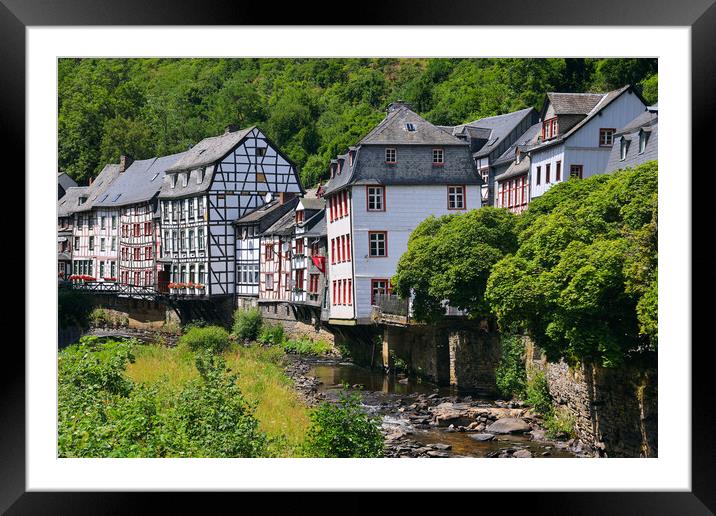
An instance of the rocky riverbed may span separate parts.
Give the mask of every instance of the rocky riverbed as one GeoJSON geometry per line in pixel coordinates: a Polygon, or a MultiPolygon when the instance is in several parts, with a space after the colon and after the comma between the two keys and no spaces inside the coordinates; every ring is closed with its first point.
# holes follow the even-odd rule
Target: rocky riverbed
{"type": "Polygon", "coordinates": [[[551,440],[546,437],[539,416],[519,403],[485,399],[459,393],[411,378],[390,376],[358,367],[350,363],[329,359],[308,358],[291,355],[285,372],[293,379],[296,389],[308,405],[314,406],[324,400],[335,401],[346,383],[350,390],[360,390],[366,411],[382,416],[382,429],[385,436],[385,457],[431,457],[436,458],[459,457],[535,458],[542,457],[594,457],[594,453],[577,440],[551,440]]]}

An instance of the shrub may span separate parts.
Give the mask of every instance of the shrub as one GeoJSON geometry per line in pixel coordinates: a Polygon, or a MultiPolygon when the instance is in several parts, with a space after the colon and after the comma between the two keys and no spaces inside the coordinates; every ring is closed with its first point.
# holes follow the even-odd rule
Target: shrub
{"type": "Polygon", "coordinates": [[[302,354],[323,355],[329,353],[333,348],[329,342],[321,340],[316,340],[316,341],[304,336],[298,339],[288,339],[283,342],[283,348],[287,351],[302,354]]]}
{"type": "Polygon", "coordinates": [[[226,350],[229,346],[229,335],[227,331],[220,327],[216,326],[208,326],[206,327],[195,327],[186,332],[179,340],[179,345],[188,347],[192,351],[196,351],[205,350],[214,353],[220,353],[226,350]]]}
{"type": "Polygon", "coordinates": [[[557,410],[554,410],[552,413],[545,417],[544,424],[547,436],[553,439],[575,437],[575,418],[566,407],[561,407],[557,410]]]}
{"type": "Polygon", "coordinates": [[[248,340],[252,341],[257,339],[262,325],[262,318],[260,310],[257,308],[251,308],[249,309],[238,309],[234,312],[233,333],[237,337],[244,340],[248,340]]]}
{"type": "Polygon", "coordinates": [[[183,456],[200,457],[257,457],[265,454],[267,445],[267,436],[259,431],[259,423],[254,414],[256,406],[246,400],[237,384],[238,374],[231,373],[222,357],[206,352],[202,352],[197,355],[196,366],[200,374],[200,379],[189,382],[180,394],[172,422],[175,432],[176,451],[183,456]]]}
{"type": "Polygon", "coordinates": [[[349,394],[342,390],[337,404],[324,402],[311,412],[311,424],[308,431],[306,446],[309,455],[315,457],[339,457],[343,458],[354,457],[375,458],[383,456],[383,436],[380,429],[380,418],[366,414],[361,408],[361,399],[357,393],[349,394]]]}
{"type": "Polygon", "coordinates": [[[257,340],[262,344],[267,345],[282,345],[285,339],[284,328],[279,324],[269,324],[271,323],[263,325],[257,340]]]}
{"type": "Polygon", "coordinates": [[[496,370],[496,383],[497,389],[500,395],[506,398],[522,398],[525,394],[525,387],[527,380],[523,353],[524,349],[524,345],[521,338],[517,335],[512,335],[506,334],[501,336],[500,344],[501,350],[501,356],[499,364],[496,370]]]}
{"type": "Polygon", "coordinates": [[[208,324],[204,319],[200,318],[198,319],[194,319],[187,323],[184,327],[185,331],[189,330],[193,328],[203,328],[208,326],[208,324]]]}
{"type": "Polygon", "coordinates": [[[552,411],[552,398],[550,394],[548,384],[545,375],[540,371],[534,371],[531,375],[527,382],[526,389],[526,403],[530,405],[539,413],[546,416],[551,415],[552,411]]]}

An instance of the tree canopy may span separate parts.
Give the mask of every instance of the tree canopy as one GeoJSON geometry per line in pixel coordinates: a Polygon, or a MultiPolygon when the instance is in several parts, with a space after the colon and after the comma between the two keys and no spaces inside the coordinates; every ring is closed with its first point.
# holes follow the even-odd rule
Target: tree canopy
{"type": "Polygon", "coordinates": [[[650,103],[657,101],[657,59],[437,59],[354,58],[310,59],[226,59],[60,59],[58,63],[58,108],[59,167],[82,185],[123,152],[140,159],[183,151],[205,137],[221,133],[227,124],[260,125],[299,167],[304,185],[310,187],[325,177],[329,160],[357,141],[384,117],[384,105],[397,99],[407,100],[427,119],[436,124],[457,124],[532,106],[539,109],[547,91],[605,91],[630,83],[637,85],[650,103]]]}
{"type": "Polygon", "coordinates": [[[564,359],[571,363],[584,360],[612,366],[641,353],[656,350],[658,338],[657,162],[650,162],[635,168],[581,180],[573,179],[555,185],[546,193],[532,200],[527,211],[518,217],[503,209],[486,207],[463,214],[428,218],[412,233],[393,280],[396,292],[403,297],[413,294],[414,318],[430,322],[444,314],[443,304],[467,310],[471,317],[495,317],[502,331],[526,331],[553,361],[564,359]]]}

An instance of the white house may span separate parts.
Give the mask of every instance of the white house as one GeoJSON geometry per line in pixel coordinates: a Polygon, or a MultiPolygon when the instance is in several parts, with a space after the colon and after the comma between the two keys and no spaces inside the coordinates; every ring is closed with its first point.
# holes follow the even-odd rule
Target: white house
{"type": "Polygon", "coordinates": [[[540,196],[553,185],[566,180],[570,177],[586,178],[592,175],[605,173],[616,131],[627,124],[646,109],[645,101],[632,86],[627,86],[605,93],[547,93],[542,112],[542,128],[537,144],[530,149],[530,199],[540,196]]]}
{"type": "Polygon", "coordinates": [[[377,295],[391,292],[391,278],[395,273],[399,258],[406,251],[408,238],[417,225],[430,215],[439,216],[481,207],[481,180],[476,168],[469,141],[457,137],[423,119],[405,103],[395,102],[388,107],[387,116],[354,147],[331,162],[330,179],[323,192],[326,203],[330,312],[329,323],[349,325],[369,323],[372,306],[377,295]]]}

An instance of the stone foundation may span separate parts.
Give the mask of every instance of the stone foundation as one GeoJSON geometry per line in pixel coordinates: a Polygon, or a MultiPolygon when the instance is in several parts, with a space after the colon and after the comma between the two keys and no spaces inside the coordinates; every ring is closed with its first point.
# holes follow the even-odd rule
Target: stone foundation
{"type": "Polygon", "coordinates": [[[294,339],[307,338],[314,340],[321,340],[329,342],[333,345],[335,342],[333,333],[329,330],[327,326],[322,324],[320,318],[320,308],[316,307],[291,305],[287,303],[261,303],[259,305],[263,320],[272,324],[280,324],[283,328],[287,336],[294,339]]]}
{"type": "Polygon", "coordinates": [[[528,371],[540,370],[544,372],[555,406],[566,407],[575,418],[576,431],[580,439],[593,447],[606,457],[657,457],[657,426],[658,420],[657,371],[655,366],[625,366],[618,368],[605,368],[588,364],[570,367],[564,362],[548,363],[529,341],[527,347],[528,371]]]}

